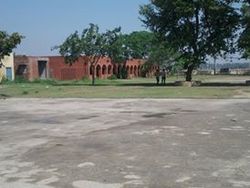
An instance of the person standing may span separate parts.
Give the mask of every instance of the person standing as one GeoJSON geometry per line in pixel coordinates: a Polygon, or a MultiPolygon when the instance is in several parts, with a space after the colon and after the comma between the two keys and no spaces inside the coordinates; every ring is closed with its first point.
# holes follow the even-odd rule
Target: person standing
{"type": "Polygon", "coordinates": [[[167,72],[166,74],[166,69],[163,69],[161,75],[161,82],[164,86],[166,83],[166,76],[167,72]]]}
{"type": "Polygon", "coordinates": [[[155,73],[156,81],[157,85],[159,85],[160,79],[160,70],[158,68],[155,73]]]}

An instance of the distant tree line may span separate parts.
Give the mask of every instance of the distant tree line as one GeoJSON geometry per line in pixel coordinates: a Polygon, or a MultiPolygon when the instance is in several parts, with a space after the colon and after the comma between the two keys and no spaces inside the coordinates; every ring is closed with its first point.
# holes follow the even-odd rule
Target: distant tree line
{"type": "Polygon", "coordinates": [[[218,63],[215,65],[211,63],[206,63],[208,64],[204,64],[200,65],[199,69],[206,70],[214,70],[212,69],[216,68],[216,70],[222,69],[223,68],[236,69],[240,68],[238,69],[250,69],[250,63],[224,63],[220,64],[218,63]]]}

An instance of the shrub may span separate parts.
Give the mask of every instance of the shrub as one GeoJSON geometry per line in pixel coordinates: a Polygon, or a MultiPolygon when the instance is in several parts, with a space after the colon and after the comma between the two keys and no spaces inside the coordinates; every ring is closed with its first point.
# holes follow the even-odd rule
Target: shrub
{"type": "Polygon", "coordinates": [[[87,76],[83,76],[82,79],[82,81],[89,81],[89,77],[87,76]]]}
{"type": "Polygon", "coordinates": [[[29,81],[22,76],[16,76],[15,80],[13,81],[16,83],[28,83],[29,81]]]}
{"type": "Polygon", "coordinates": [[[24,91],[23,90],[22,95],[26,95],[30,92],[27,91],[24,91]]]}
{"type": "Polygon", "coordinates": [[[110,80],[116,80],[117,78],[117,76],[116,75],[112,75],[107,78],[110,80]]]}

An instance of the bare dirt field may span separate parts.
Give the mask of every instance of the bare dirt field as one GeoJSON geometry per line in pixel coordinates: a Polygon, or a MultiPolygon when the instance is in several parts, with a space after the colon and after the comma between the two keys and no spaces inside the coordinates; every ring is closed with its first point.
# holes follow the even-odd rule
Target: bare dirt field
{"type": "Polygon", "coordinates": [[[213,100],[203,99],[116,99],[112,100],[106,99],[14,99],[0,100],[0,188],[7,188],[213,188],[250,187],[250,99],[213,100]]]}

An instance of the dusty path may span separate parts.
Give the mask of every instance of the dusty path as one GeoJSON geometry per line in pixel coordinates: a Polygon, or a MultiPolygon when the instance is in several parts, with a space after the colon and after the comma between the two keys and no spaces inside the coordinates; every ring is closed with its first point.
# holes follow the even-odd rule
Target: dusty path
{"type": "Polygon", "coordinates": [[[213,188],[250,187],[250,100],[144,100],[140,99],[112,100],[59,99],[9,99],[0,101],[0,188],[169,188],[213,188]]]}

